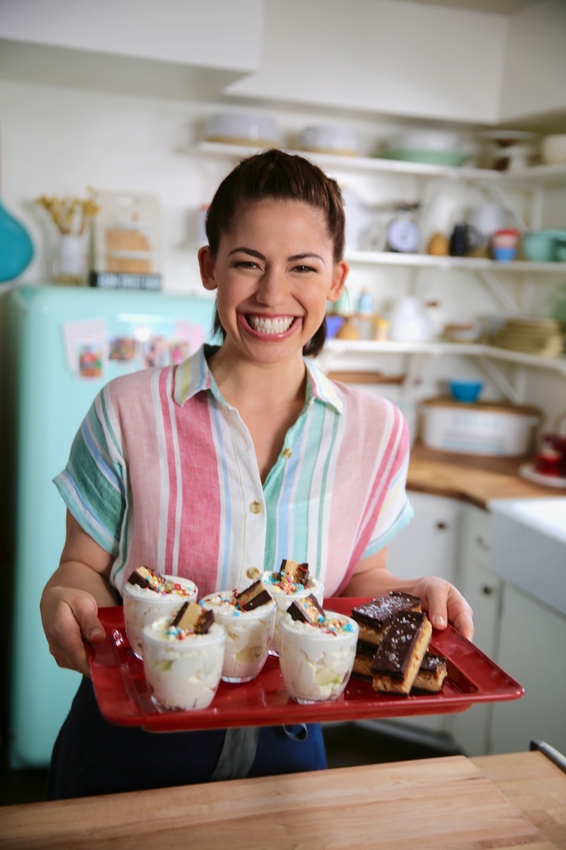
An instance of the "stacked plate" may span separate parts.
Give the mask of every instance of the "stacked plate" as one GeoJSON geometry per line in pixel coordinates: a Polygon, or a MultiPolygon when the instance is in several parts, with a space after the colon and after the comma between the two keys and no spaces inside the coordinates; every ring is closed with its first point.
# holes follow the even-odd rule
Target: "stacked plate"
{"type": "Polygon", "coordinates": [[[493,345],[510,350],[547,357],[556,357],[564,354],[564,336],[561,322],[556,320],[536,317],[516,317],[507,320],[505,324],[497,331],[493,339],[493,345]]]}

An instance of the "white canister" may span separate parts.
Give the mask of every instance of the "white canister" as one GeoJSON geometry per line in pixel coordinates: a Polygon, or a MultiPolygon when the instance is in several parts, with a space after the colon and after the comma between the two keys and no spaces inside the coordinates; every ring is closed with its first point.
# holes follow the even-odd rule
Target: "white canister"
{"type": "Polygon", "coordinates": [[[465,454],[506,457],[521,456],[529,451],[534,427],[541,422],[540,410],[531,406],[518,406],[485,402],[464,403],[442,398],[424,400],[422,404],[422,440],[425,445],[436,450],[465,454]]]}

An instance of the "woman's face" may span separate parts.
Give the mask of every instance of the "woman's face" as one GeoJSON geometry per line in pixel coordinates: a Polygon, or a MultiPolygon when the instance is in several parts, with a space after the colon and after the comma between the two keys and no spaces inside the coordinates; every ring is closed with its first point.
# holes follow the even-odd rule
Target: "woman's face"
{"type": "Polygon", "coordinates": [[[221,237],[217,258],[213,261],[207,246],[198,252],[203,284],[209,290],[217,290],[217,304],[219,316],[226,333],[225,347],[235,347],[249,359],[266,364],[280,361],[291,355],[301,355],[303,347],[319,328],[325,316],[327,300],[336,301],[342,292],[348,269],[346,262],[333,263],[333,243],[328,234],[323,212],[303,202],[274,200],[266,200],[244,207],[236,216],[232,229],[221,237]]]}

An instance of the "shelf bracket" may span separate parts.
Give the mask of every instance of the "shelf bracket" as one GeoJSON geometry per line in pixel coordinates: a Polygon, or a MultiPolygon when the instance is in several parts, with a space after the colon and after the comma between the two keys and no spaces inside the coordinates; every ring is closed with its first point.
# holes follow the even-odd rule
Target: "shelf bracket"
{"type": "Polygon", "coordinates": [[[486,270],[477,272],[486,286],[505,310],[512,315],[516,315],[521,312],[520,307],[517,303],[514,298],[508,290],[495,275],[486,270]]]}
{"type": "Polygon", "coordinates": [[[499,185],[491,181],[481,181],[483,187],[499,205],[503,207],[503,208],[513,220],[516,226],[522,233],[529,229],[526,223],[522,217],[512,205],[508,201],[499,185]]]}
{"type": "Polygon", "coordinates": [[[481,356],[477,359],[486,372],[506,398],[514,404],[520,404],[524,401],[525,385],[525,374],[522,368],[516,368],[516,386],[513,386],[500,369],[488,358],[481,356]]]}
{"type": "Polygon", "coordinates": [[[401,385],[401,392],[403,393],[407,392],[420,376],[426,362],[432,354],[427,353],[411,354],[408,359],[408,365],[404,379],[401,385]]]}

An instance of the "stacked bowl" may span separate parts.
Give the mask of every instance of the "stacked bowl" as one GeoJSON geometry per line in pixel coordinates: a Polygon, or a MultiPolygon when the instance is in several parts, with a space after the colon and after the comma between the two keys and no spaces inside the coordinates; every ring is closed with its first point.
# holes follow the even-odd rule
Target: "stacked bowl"
{"type": "Polygon", "coordinates": [[[493,339],[493,345],[502,348],[545,357],[556,357],[564,354],[564,336],[561,322],[553,319],[534,317],[515,317],[508,320],[496,333],[493,339]]]}

